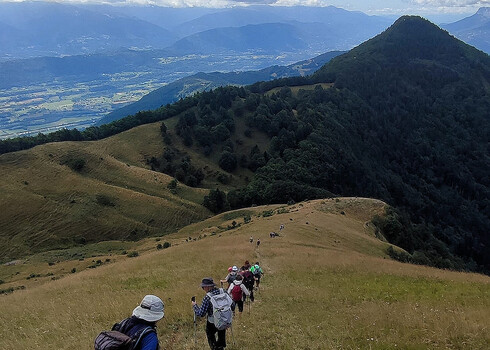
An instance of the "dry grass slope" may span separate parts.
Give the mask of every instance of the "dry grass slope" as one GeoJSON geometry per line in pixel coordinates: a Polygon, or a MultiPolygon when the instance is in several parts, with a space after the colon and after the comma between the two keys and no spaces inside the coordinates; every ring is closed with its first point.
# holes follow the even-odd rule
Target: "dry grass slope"
{"type": "Polygon", "coordinates": [[[73,240],[81,242],[117,239],[135,239],[150,235],[160,235],[171,232],[190,223],[204,219],[211,214],[199,204],[206,191],[199,189],[192,189],[182,185],[176,196],[166,188],[171,178],[164,174],[150,171],[146,163],[147,158],[160,155],[164,149],[158,123],[139,127],[104,140],[95,142],[68,142],[48,144],[29,150],[0,156],[0,208],[0,249],[3,253],[1,257],[4,261],[8,259],[55,247],[65,247],[73,245],[73,240]],[[79,170],[73,170],[66,162],[82,159],[86,164],[79,170]]]}
{"type": "MultiPolygon", "coordinates": [[[[255,303],[234,321],[234,346],[229,332],[229,349],[487,349],[490,341],[488,326],[490,319],[490,280],[487,276],[452,272],[398,263],[387,258],[384,252],[387,244],[376,239],[368,223],[373,214],[384,212],[384,203],[374,200],[355,198],[342,198],[283,206],[258,207],[224,214],[189,226],[164,238],[173,244],[170,248],[157,251],[153,249],[137,257],[67,276],[62,279],[0,297],[0,308],[4,314],[0,321],[0,349],[21,349],[91,349],[94,335],[129,314],[145,294],[151,293],[161,296],[166,305],[166,318],[159,324],[158,332],[164,349],[206,349],[203,322],[198,325],[198,346],[194,345],[190,297],[197,294],[199,302],[204,294],[197,285],[202,277],[224,278],[228,266],[242,263],[247,259],[260,261],[266,273],[255,303]],[[269,231],[279,231],[279,224],[286,224],[280,238],[269,238],[269,231]],[[261,239],[262,243],[259,248],[247,242],[250,236],[261,239]],[[234,229],[226,229],[233,220],[241,225],[234,229]],[[244,215],[251,215],[251,223],[244,224],[244,215]],[[273,215],[263,217],[263,211],[273,215]]],[[[142,243],[143,250],[155,245],[153,239],[142,243]]]]}

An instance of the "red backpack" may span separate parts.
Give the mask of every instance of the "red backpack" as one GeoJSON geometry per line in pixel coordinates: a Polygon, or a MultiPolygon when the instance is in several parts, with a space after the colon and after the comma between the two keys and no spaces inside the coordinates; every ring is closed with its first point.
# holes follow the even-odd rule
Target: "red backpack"
{"type": "Polygon", "coordinates": [[[240,285],[236,285],[232,288],[231,293],[232,300],[236,302],[242,300],[243,296],[243,293],[240,285]]]}

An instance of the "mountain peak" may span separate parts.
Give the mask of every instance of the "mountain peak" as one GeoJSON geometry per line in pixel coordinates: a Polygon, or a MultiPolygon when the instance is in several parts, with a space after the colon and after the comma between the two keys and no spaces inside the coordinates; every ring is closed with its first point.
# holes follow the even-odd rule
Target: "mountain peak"
{"type": "Polygon", "coordinates": [[[477,14],[485,17],[490,18],[490,7],[484,7],[480,8],[477,12],[477,14]]]}
{"type": "MultiPolygon", "coordinates": [[[[336,57],[315,74],[318,81],[327,82],[334,82],[340,86],[348,86],[355,88],[355,77],[361,75],[370,80],[377,80],[379,73],[387,70],[396,71],[405,76],[403,72],[412,71],[417,71],[423,76],[429,74],[451,78],[470,76],[474,67],[482,66],[486,72],[489,66],[489,56],[453,37],[446,31],[427,20],[417,16],[402,16],[395,23],[382,33],[353,49],[346,54],[336,57]]],[[[410,76],[405,77],[410,80],[410,76]]]]}

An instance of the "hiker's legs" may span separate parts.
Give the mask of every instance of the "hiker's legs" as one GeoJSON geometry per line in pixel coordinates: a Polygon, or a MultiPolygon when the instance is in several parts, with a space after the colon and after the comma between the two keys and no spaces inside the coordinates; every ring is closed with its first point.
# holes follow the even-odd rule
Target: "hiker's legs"
{"type": "Polygon", "coordinates": [[[216,343],[216,349],[219,350],[224,350],[226,346],[226,329],[224,330],[218,330],[218,339],[216,343]]]}
{"type": "Polygon", "coordinates": [[[236,303],[238,307],[238,309],[240,313],[243,312],[243,301],[241,300],[239,301],[236,302],[236,303]]]}
{"type": "Polygon", "coordinates": [[[254,300],[254,295],[253,286],[250,291],[250,301],[253,302],[254,300]]]}
{"type": "Polygon", "coordinates": [[[216,350],[219,348],[217,347],[216,334],[217,330],[214,324],[207,321],[206,328],[206,334],[210,348],[212,349],[210,350],[216,350]]]}

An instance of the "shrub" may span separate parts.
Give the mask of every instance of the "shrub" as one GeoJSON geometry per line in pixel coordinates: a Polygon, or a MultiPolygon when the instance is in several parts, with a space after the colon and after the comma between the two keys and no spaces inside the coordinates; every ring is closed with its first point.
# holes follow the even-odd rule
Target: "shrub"
{"type": "Polygon", "coordinates": [[[86,161],[84,159],[80,158],[71,158],[73,159],[68,159],[65,164],[69,167],[74,171],[80,172],[85,166],[86,165],[86,161]]]}
{"type": "Polygon", "coordinates": [[[96,197],[96,201],[99,205],[106,206],[114,207],[115,205],[115,204],[112,199],[108,196],[104,194],[97,194],[96,197]]]}
{"type": "Polygon", "coordinates": [[[71,273],[76,273],[77,269],[76,271],[76,268],[72,268],[71,273]]]}
{"type": "Polygon", "coordinates": [[[163,247],[165,249],[170,247],[172,245],[168,242],[164,242],[163,247]]]}
{"type": "Polygon", "coordinates": [[[159,250],[163,249],[162,243],[161,245],[160,242],[157,246],[158,251],[159,250]]]}
{"type": "Polygon", "coordinates": [[[178,181],[176,179],[172,179],[167,186],[168,189],[172,190],[176,190],[178,187],[178,181]]]}
{"type": "Polygon", "coordinates": [[[406,263],[410,263],[412,261],[411,256],[411,255],[403,251],[397,251],[392,247],[394,246],[389,246],[387,249],[387,254],[393,259],[402,262],[406,263]]]}
{"type": "Polygon", "coordinates": [[[267,210],[263,212],[262,211],[262,216],[265,217],[269,217],[274,215],[274,211],[272,210],[267,210]]]}
{"type": "Polygon", "coordinates": [[[127,256],[131,258],[136,257],[140,256],[139,255],[139,253],[137,251],[133,251],[127,254],[127,256]]]}

